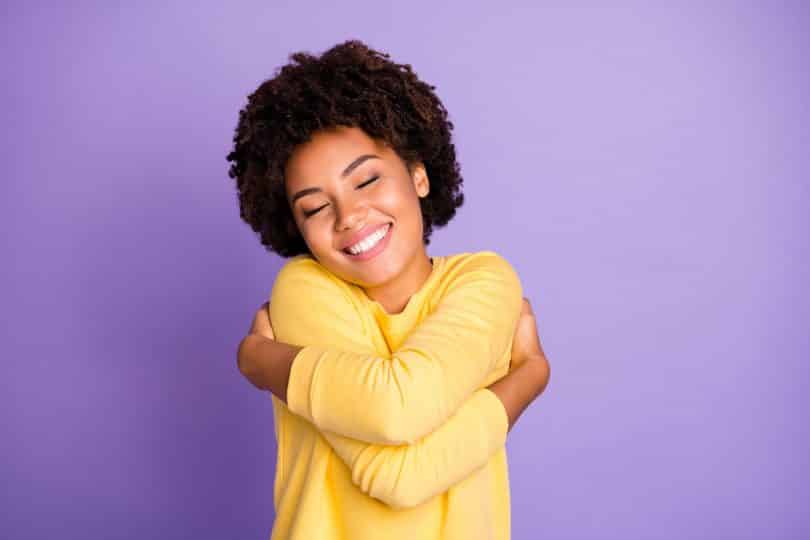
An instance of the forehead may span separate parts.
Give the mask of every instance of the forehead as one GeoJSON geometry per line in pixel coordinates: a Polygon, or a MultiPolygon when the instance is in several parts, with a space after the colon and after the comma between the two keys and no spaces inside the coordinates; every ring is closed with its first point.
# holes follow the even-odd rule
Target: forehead
{"type": "Polygon", "coordinates": [[[347,165],[360,155],[367,154],[375,154],[386,159],[390,150],[382,143],[371,138],[361,129],[354,127],[340,127],[318,131],[313,135],[311,140],[296,147],[285,165],[285,177],[288,188],[303,182],[311,182],[331,178],[338,178],[347,165]]]}

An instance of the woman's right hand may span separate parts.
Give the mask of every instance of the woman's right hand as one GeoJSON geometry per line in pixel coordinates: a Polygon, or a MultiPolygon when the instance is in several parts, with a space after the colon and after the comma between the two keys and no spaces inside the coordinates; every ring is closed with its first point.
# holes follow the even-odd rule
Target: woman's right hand
{"type": "Polygon", "coordinates": [[[527,299],[523,298],[521,312],[517,322],[512,344],[509,372],[504,376],[488,387],[502,402],[509,421],[509,431],[513,427],[522,413],[536,397],[542,393],[548,383],[550,375],[550,368],[539,340],[535,316],[527,299]]]}
{"type": "Polygon", "coordinates": [[[536,319],[528,299],[524,297],[522,303],[521,312],[517,322],[512,344],[511,354],[510,371],[522,364],[527,360],[533,358],[540,358],[545,359],[545,355],[538,335],[536,319]]]}
{"type": "Polygon", "coordinates": [[[260,307],[254,316],[250,329],[248,333],[261,335],[269,339],[275,340],[274,334],[269,316],[269,302],[264,302],[260,307]]]}

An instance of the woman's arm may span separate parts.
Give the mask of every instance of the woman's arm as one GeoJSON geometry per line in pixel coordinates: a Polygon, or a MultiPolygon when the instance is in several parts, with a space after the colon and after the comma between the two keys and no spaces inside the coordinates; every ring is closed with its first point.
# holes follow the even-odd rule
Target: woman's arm
{"type": "Polygon", "coordinates": [[[442,425],[470,395],[482,386],[500,360],[508,356],[513,332],[521,309],[522,291],[519,279],[509,263],[493,252],[483,252],[472,256],[454,272],[443,291],[437,307],[389,358],[379,357],[362,334],[363,323],[344,283],[311,258],[292,260],[280,271],[273,288],[270,309],[278,340],[246,348],[240,359],[240,370],[258,386],[270,389],[280,398],[286,399],[289,409],[316,425],[319,429],[365,441],[383,444],[399,444],[415,442],[442,425]]]}
{"type": "MultiPolygon", "coordinates": [[[[486,464],[493,454],[505,444],[506,435],[522,412],[544,389],[548,381],[549,369],[539,342],[533,317],[528,321],[522,312],[513,341],[510,373],[485,389],[479,390],[466,400],[454,415],[438,429],[412,445],[389,446],[372,444],[327,432],[321,432],[336,454],[349,467],[353,482],[365,493],[396,509],[413,507],[445,491],[486,464]]],[[[260,342],[259,338],[274,339],[274,333],[269,321],[266,303],[257,313],[250,331],[257,336],[252,341],[260,342]]]]}
{"type": "MultiPolygon", "coordinates": [[[[297,354],[303,348],[284,343],[255,334],[250,334],[244,338],[238,352],[240,366],[252,366],[248,368],[242,368],[242,373],[257,388],[269,391],[286,404],[286,391],[290,370],[297,354]],[[255,361],[247,361],[250,357],[255,361]]],[[[508,415],[510,429],[525,406],[534,398],[525,400],[533,391],[534,385],[525,385],[518,379],[507,375],[487,388],[498,395],[508,415]]],[[[541,364],[533,367],[534,372],[542,368],[547,372],[548,366],[544,356],[538,355],[541,364]]]]}
{"type": "Polygon", "coordinates": [[[493,455],[504,446],[507,434],[523,410],[542,392],[548,380],[545,360],[539,357],[525,362],[489,387],[477,391],[438,429],[411,445],[390,446],[370,444],[328,432],[321,432],[340,459],[350,468],[353,482],[365,493],[396,509],[414,507],[444,492],[487,464],[493,455]]]}
{"type": "MultiPolygon", "coordinates": [[[[529,307],[527,320],[523,324],[524,328],[520,328],[521,322],[519,320],[517,332],[526,332],[526,337],[515,336],[513,341],[516,345],[518,338],[522,339],[521,345],[527,342],[534,341],[518,353],[513,346],[512,363],[519,365],[529,361],[532,365],[523,371],[524,376],[520,378],[513,376],[514,370],[488,387],[500,400],[508,418],[508,428],[512,427],[526,406],[544,390],[550,376],[550,368],[538,338],[534,316],[529,307]]],[[[238,353],[238,365],[252,365],[255,371],[242,370],[243,374],[259,389],[268,390],[286,404],[286,387],[293,360],[301,347],[291,346],[277,341],[272,337],[256,332],[252,332],[241,342],[238,353]],[[258,362],[248,362],[246,358],[256,358],[258,362]]],[[[268,304],[264,304],[263,309],[269,309],[268,304]]]]}

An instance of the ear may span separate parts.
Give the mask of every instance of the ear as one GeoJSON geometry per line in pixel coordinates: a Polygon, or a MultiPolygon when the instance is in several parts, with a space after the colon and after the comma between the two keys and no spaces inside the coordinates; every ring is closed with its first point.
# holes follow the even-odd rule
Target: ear
{"type": "Polygon", "coordinates": [[[429,179],[425,168],[423,162],[418,162],[413,166],[411,174],[415,189],[419,197],[422,198],[428,195],[430,188],[429,179]]]}

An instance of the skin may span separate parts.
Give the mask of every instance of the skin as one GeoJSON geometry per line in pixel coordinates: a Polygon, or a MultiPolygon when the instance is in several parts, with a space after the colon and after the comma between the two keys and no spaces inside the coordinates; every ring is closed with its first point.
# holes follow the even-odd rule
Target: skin
{"type": "MultiPolygon", "coordinates": [[[[338,277],[360,286],[370,299],[378,303],[390,314],[400,313],[430,275],[432,266],[423,241],[423,225],[419,198],[428,195],[430,184],[424,165],[420,162],[406,164],[393,149],[357,128],[339,127],[316,132],[310,140],[295,149],[285,167],[285,185],[287,197],[297,226],[314,258],[338,277]],[[367,261],[356,261],[341,249],[355,232],[367,224],[377,225],[392,222],[389,244],[381,254],[367,261]],[[363,161],[347,174],[343,174],[360,156],[377,156],[363,161]],[[313,191],[303,196],[295,197],[302,190],[313,191]]],[[[511,428],[525,408],[544,390],[551,373],[537,335],[536,323],[529,302],[525,298],[514,338],[510,373],[488,387],[504,404],[511,428]]],[[[239,369],[257,388],[269,390],[286,404],[286,393],[292,362],[301,348],[274,340],[266,303],[256,315],[249,334],[241,342],[237,353],[239,369]]]]}
{"type": "Polygon", "coordinates": [[[371,138],[358,128],[340,127],[316,133],[310,141],[296,148],[285,166],[285,187],[296,224],[312,254],[321,264],[343,280],[356,284],[364,289],[369,298],[377,302],[390,314],[401,313],[410,298],[427,279],[433,268],[422,239],[423,225],[419,198],[426,196],[430,189],[428,177],[423,163],[405,164],[391,147],[371,138]],[[383,253],[369,261],[355,261],[341,249],[351,235],[367,224],[380,224],[393,223],[389,244],[383,253]],[[344,178],[340,173],[358,157],[365,155],[376,155],[380,158],[367,159],[344,178]],[[307,188],[318,188],[322,190],[292,201],[293,194],[307,188]],[[362,185],[375,176],[380,177],[370,184],[362,185]],[[306,213],[321,208],[316,213],[307,217],[306,213]]]}

